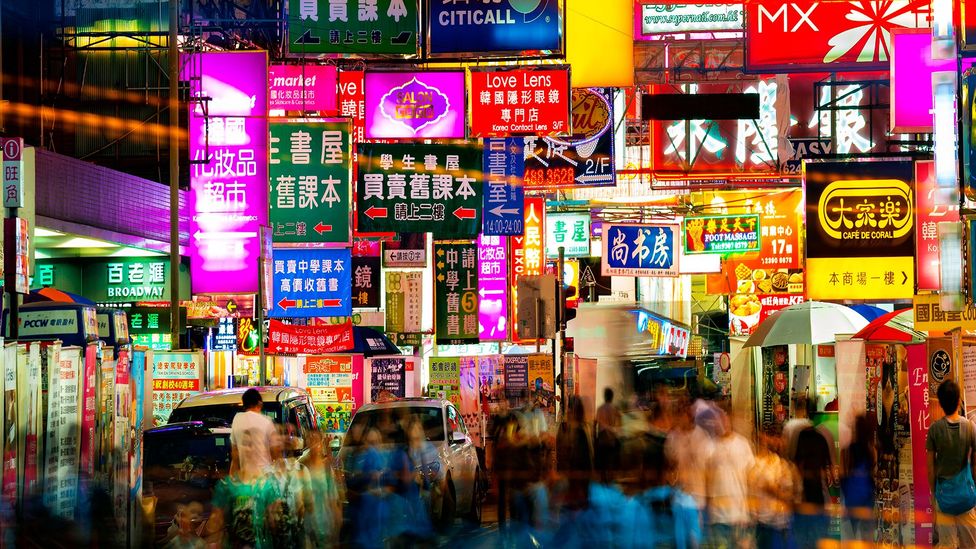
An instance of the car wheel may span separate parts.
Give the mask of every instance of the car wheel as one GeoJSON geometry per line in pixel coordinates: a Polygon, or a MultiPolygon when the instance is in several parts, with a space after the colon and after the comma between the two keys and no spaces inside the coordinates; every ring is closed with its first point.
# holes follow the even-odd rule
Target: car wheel
{"type": "Polygon", "coordinates": [[[475,474],[474,483],[472,491],[471,502],[470,508],[466,518],[474,526],[480,526],[482,521],[482,515],[484,495],[484,491],[483,482],[481,478],[481,471],[477,470],[475,474]]]}
{"type": "Polygon", "coordinates": [[[456,516],[456,494],[454,485],[452,480],[448,477],[448,488],[443,496],[443,500],[439,524],[441,530],[446,532],[453,526],[456,516]]]}

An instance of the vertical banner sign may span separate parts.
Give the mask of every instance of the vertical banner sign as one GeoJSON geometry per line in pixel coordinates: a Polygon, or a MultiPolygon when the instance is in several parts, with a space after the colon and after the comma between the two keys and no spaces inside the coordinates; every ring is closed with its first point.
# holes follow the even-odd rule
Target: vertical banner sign
{"type": "Polygon", "coordinates": [[[590,215],[588,211],[579,213],[555,213],[547,215],[545,223],[546,227],[545,248],[547,257],[558,257],[558,248],[563,246],[565,257],[588,257],[590,253],[590,215]]]}
{"type": "Polygon", "coordinates": [[[374,358],[369,361],[371,368],[371,389],[370,393],[371,402],[377,402],[382,397],[405,398],[406,359],[401,358],[374,358]]]}
{"type": "Polygon", "coordinates": [[[581,88],[572,90],[572,136],[567,138],[524,136],[525,158],[524,185],[530,190],[602,186],[611,186],[615,184],[613,113],[612,107],[613,97],[611,89],[598,89],[581,88]]]}
{"type": "Polygon", "coordinates": [[[273,232],[273,240],[277,243],[350,243],[350,195],[351,161],[350,122],[272,122],[270,126],[270,159],[269,163],[270,191],[270,222],[273,232]]]}
{"type": "Polygon", "coordinates": [[[470,74],[470,137],[494,138],[518,135],[530,135],[551,137],[568,135],[570,128],[570,85],[569,68],[545,68],[536,69],[473,70],[470,74]]]}
{"type": "Polygon", "coordinates": [[[416,55],[418,50],[419,0],[392,0],[381,2],[374,0],[288,0],[288,50],[294,54],[313,54],[324,53],[416,55]]]}
{"type": "Polygon", "coordinates": [[[273,277],[274,309],[269,313],[272,318],[301,318],[331,316],[350,316],[352,308],[352,264],[351,251],[347,249],[274,249],[273,254],[273,277]]]}
{"type": "Polygon", "coordinates": [[[477,248],[475,243],[453,244],[445,244],[435,243],[434,250],[437,305],[436,310],[436,336],[438,344],[465,344],[478,342],[479,334],[479,310],[477,248]]]}
{"type": "Polygon", "coordinates": [[[422,320],[423,292],[423,273],[418,271],[408,272],[387,270],[386,275],[386,323],[387,331],[393,333],[419,333],[423,331],[422,320]]]}
{"type": "Polygon", "coordinates": [[[604,224],[602,238],[602,260],[601,271],[604,276],[657,276],[674,277],[679,275],[678,255],[675,246],[679,244],[681,232],[679,225],[613,224],[604,224]]]}
{"type": "Polygon", "coordinates": [[[185,398],[199,392],[203,361],[202,353],[178,352],[154,352],[153,357],[152,368],[153,392],[153,413],[156,425],[162,425],[166,423],[170,414],[177,404],[185,398]]]}
{"type": "Polygon", "coordinates": [[[464,71],[386,72],[367,71],[365,75],[366,137],[372,139],[405,139],[448,138],[463,139],[465,135],[465,75],[464,71]]]}
{"type": "Polygon", "coordinates": [[[960,218],[958,205],[947,207],[936,203],[935,161],[915,161],[915,193],[917,214],[915,231],[916,245],[916,272],[918,289],[936,291],[941,290],[940,271],[940,255],[938,229],[938,222],[958,222],[960,218]]]}
{"type": "Polygon", "coordinates": [[[57,473],[56,477],[57,487],[52,495],[52,510],[55,515],[66,518],[72,518],[76,507],[78,486],[76,480],[79,463],[79,448],[78,444],[80,431],[78,410],[80,402],[80,389],[82,373],[81,349],[76,348],[62,349],[57,366],[54,370],[58,376],[58,401],[50,401],[57,417],[56,424],[52,422],[49,428],[54,431],[57,438],[57,473]]]}
{"type": "MultiPolygon", "coordinates": [[[[544,269],[544,259],[545,199],[541,197],[529,197],[525,199],[524,236],[511,236],[510,256],[511,274],[509,280],[512,294],[511,303],[518,303],[517,284],[518,278],[522,276],[541,275],[544,269]]],[[[513,307],[511,313],[511,320],[510,325],[517,326],[517,310],[513,307]]]]}
{"type": "Polygon", "coordinates": [[[504,363],[504,385],[506,396],[510,399],[516,399],[521,398],[528,389],[529,385],[528,376],[528,356],[524,355],[507,355],[503,357],[504,363]]]}
{"type": "Polygon", "coordinates": [[[860,162],[809,162],[805,164],[806,207],[808,224],[807,235],[807,297],[814,300],[851,299],[910,299],[914,296],[915,209],[913,184],[914,172],[911,160],[860,162]]]}
{"type": "Polygon", "coordinates": [[[269,79],[269,110],[300,111],[304,112],[313,111],[325,115],[334,115],[338,113],[337,97],[338,71],[334,65],[317,65],[313,64],[291,65],[269,65],[268,71],[269,79]]]}
{"type": "Polygon", "coordinates": [[[525,165],[523,138],[509,138],[507,139],[485,139],[484,144],[484,167],[485,183],[482,234],[489,235],[510,236],[524,234],[524,190],[522,180],[525,165]]]}
{"type": "Polygon", "coordinates": [[[251,51],[195,54],[195,60],[183,64],[185,72],[182,77],[191,83],[191,97],[204,99],[190,102],[189,123],[190,191],[187,202],[190,239],[191,288],[193,293],[256,293],[258,288],[258,261],[260,253],[259,227],[267,225],[268,208],[267,197],[267,53],[251,51]]]}
{"type": "Polygon", "coordinates": [[[783,425],[788,417],[789,413],[789,389],[788,385],[789,367],[789,350],[787,345],[762,348],[762,399],[761,428],[763,432],[770,433],[775,432],[775,427],[783,425]]]}
{"type": "Polygon", "coordinates": [[[524,54],[530,52],[557,54],[563,52],[563,3],[559,0],[497,0],[490,4],[483,2],[449,2],[441,1],[429,2],[428,33],[428,46],[431,55],[455,55],[465,53],[490,54],[524,54]]]}
{"type": "Polygon", "coordinates": [[[354,308],[379,308],[381,304],[380,295],[381,257],[352,257],[353,279],[352,292],[352,304],[354,308]]]}
{"type": "Polygon", "coordinates": [[[480,232],[483,185],[481,180],[482,152],[480,146],[438,145],[388,145],[371,144],[360,146],[360,151],[356,201],[358,232],[433,233],[436,238],[474,238],[480,232]]]}
{"type": "Polygon", "coordinates": [[[3,375],[3,397],[4,413],[2,418],[3,438],[0,442],[0,451],[2,451],[2,475],[0,475],[0,494],[9,508],[13,508],[16,503],[18,480],[18,446],[19,442],[17,386],[17,343],[9,343],[4,348],[3,375]]]}
{"type": "Polygon", "coordinates": [[[479,337],[480,341],[504,341],[508,339],[508,307],[507,254],[507,243],[505,237],[480,235],[478,239],[478,259],[479,337]]]}
{"type": "Polygon", "coordinates": [[[915,535],[916,543],[921,546],[928,546],[931,542],[932,527],[934,520],[930,488],[928,484],[927,463],[925,444],[930,423],[929,404],[929,373],[927,361],[926,345],[908,345],[908,359],[909,377],[908,400],[911,440],[913,479],[913,493],[915,508],[915,535]]]}
{"type": "Polygon", "coordinates": [[[428,396],[448,400],[460,407],[460,359],[455,357],[430,358],[429,365],[429,373],[428,396]]]}
{"type": "Polygon", "coordinates": [[[365,110],[364,71],[340,71],[338,79],[339,113],[342,118],[351,118],[352,128],[352,156],[354,164],[358,161],[357,145],[365,141],[365,110]]]}
{"type": "MultiPolygon", "coordinates": [[[[94,474],[95,453],[96,394],[97,372],[97,346],[89,345],[84,348],[84,354],[81,401],[81,422],[80,455],[79,460],[81,474],[90,476],[94,474]]],[[[160,425],[165,424],[169,411],[156,423],[160,425]]],[[[9,353],[6,358],[10,358],[9,353]]]]}
{"type": "Polygon", "coordinates": [[[24,144],[22,138],[0,138],[0,149],[2,149],[3,189],[3,207],[8,208],[24,208],[23,189],[23,152],[24,144]]]}
{"type": "Polygon", "coordinates": [[[459,410],[472,440],[476,446],[482,446],[482,419],[480,402],[481,394],[479,383],[479,357],[473,356],[466,356],[460,358],[460,400],[461,404],[459,410]]]}

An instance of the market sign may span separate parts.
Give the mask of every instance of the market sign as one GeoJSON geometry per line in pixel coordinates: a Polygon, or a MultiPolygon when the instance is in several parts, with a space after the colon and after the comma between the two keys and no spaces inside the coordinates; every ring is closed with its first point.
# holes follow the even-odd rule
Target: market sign
{"type": "Polygon", "coordinates": [[[529,52],[556,54],[563,52],[563,0],[494,0],[490,3],[484,2],[450,2],[441,0],[429,2],[428,33],[429,54],[436,56],[453,55],[466,53],[485,54],[519,54],[523,56],[529,52]]]}
{"type": "Polygon", "coordinates": [[[935,161],[915,161],[915,195],[917,216],[915,223],[917,289],[936,291],[941,290],[940,264],[941,266],[938,222],[960,222],[959,205],[948,207],[936,203],[937,184],[935,177],[935,161]]]}
{"type": "Polygon", "coordinates": [[[746,2],[745,63],[748,70],[755,72],[771,72],[775,69],[798,69],[828,71],[847,66],[861,70],[888,70],[888,55],[892,50],[891,37],[893,29],[906,28],[927,28],[930,15],[928,0],[865,0],[854,2],[820,2],[809,0],[794,2],[786,0],[758,0],[746,2]]]}
{"type": "Polygon", "coordinates": [[[914,172],[913,163],[908,160],[833,162],[808,162],[805,166],[805,178],[807,217],[807,254],[806,269],[808,298],[818,300],[843,299],[908,299],[914,295],[915,216],[914,190],[912,183],[914,172]]]}
{"type": "Polygon", "coordinates": [[[564,247],[564,257],[588,257],[590,253],[590,212],[579,212],[577,213],[552,213],[547,215],[545,221],[546,229],[545,248],[547,257],[558,257],[559,247],[564,247]]]}
{"type": "Polygon", "coordinates": [[[24,145],[23,138],[0,138],[0,150],[2,150],[3,188],[3,208],[20,208],[24,206],[23,187],[24,176],[23,171],[23,153],[24,145]]]}
{"type": "Polygon", "coordinates": [[[268,316],[279,318],[300,318],[330,316],[350,316],[352,307],[352,274],[353,270],[350,251],[346,249],[275,249],[273,253],[273,280],[274,308],[268,316]]]}
{"type": "Polygon", "coordinates": [[[553,68],[546,66],[538,68],[526,68],[471,70],[470,75],[470,137],[506,137],[515,135],[558,136],[568,135],[570,128],[570,77],[569,68],[553,68]]]}
{"type": "Polygon", "coordinates": [[[357,308],[379,308],[381,304],[380,294],[381,276],[381,257],[352,257],[353,270],[352,277],[353,281],[352,294],[353,306],[357,308]]]}
{"type": "Polygon", "coordinates": [[[937,60],[932,58],[932,33],[926,29],[913,29],[892,33],[893,48],[891,60],[890,112],[892,133],[932,133],[934,116],[933,117],[934,101],[932,76],[934,72],[956,71],[956,62],[954,58],[937,60]]]}
{"type": "Polygon", "coordinates": [[[914,329],[932,333],[949,332],[955,329],[960,329],[964,331],[976,331],[976,303],[967,303],[965,309],[960,312],[950,312],[942,309],[940,303],[940,296],[935,294],[915,295],[913,301],[914,329]]]}
{"type": "Polygon", "coordinates": [[[760,247],[760,236],[761,232],[759,215],[751,214],[737,215],[697,216],[684,218],[685,254],[724,254],[759,251],[760,247]]]}
{"type": "Polygon", "coordinates": [[[461,71],[388,72],[366,71],[365,76],[365,138],[370,139],[388,139],[465,138],[465,73],[461,71]]]}
{"type": "Polygon", "coordinates": [[[524,173],[524,145],[522,138],[495,138],[484,140],[484,159],[483,170],[485,181],[482,234],[503,236],[520,235],[524,233],[524,189],[522,180],[524,173]]]}
{"type": "Polygon", "coordinates": [[[351,159],[350,126],[348,122],[288,122],[271,122],[270,129],[270,155],[269,170],[270,192],[270,220],[274,243],[350,243],[350,201],[351,159]]]}
{"type": "Polygon", "coordinates": [[[335,353],[352,350],[354,346],[353,331],[353,324],[348,319],[344,324],[332,325],[298,326],[285,324],[275,319],[270,319],[269,325],[268,352],[275,354],[324,354],[335,353]]]}
{"type": "Polygon", "coordinates": [[[612,89],[600,89],[579,88],[572,91],[572,136],[568,138],[542,137],[524,137],[525,159],[524,184],[529,189],[569,188],[610,185],[615,184],[612,89]]]}
{"type": "Polygon", "coordinates": [[[189,220],[191,285],[193,293],[256,293],[259,285],[258,264],[261,246],[259,228],[268,224],[267,185],[268,132],[267,113],[267,55],[265,51],[195,53],[193,61],[182,64],[185,71],[193,71],[182,76],[190,82],[191,98],[208,97],[208,101],[190,101],[189,126],[190,189],[185,214],[189,220]]]}
{"type": "Polygon", "coordinates": [[[433,233],[436,238],[473,238],[480,232],[483,188],[481,175],[482,167],[482,151],[480,146],[409,144],[382,145],[378,144],[360,145],[357,202],[358,231],[363,232],[433,233]]]}
{"type": "Polygon", "coordinates": [[[477,343],[479,338],[478,251],[476,243],[450,244],[434,243],[435,281],[437,301],[436,308],[436,333],[437,343],[443,345],[455,345],[477,343]]]}
{"type": "Polygon", "coordinates": [[[602,239],[602,260],[601,271],[604,276],[619,276],[642,277],[651,276],[674,277],[679,275],[679,270],[676,246],[680,241],[680,229],[678,225],[622,224],[604,224],[602,239]]]}
{"type": "Polygon", "coordinates": [[[293,54],[316,54],[323,53],[416,55],[418,50],[419,16],[419,0],[392,0],[380,3],[375,0],[288,0],[288,51],[293,54]]]}
{"type": "Polygon", "coordinates": [[[655,3],[651,4],[641,4],[635,35],[636,39],[651,39],[653,35],[697,32],[734,31],[742,31],[744,27],[743,10],[743,3],[709,4],[692,4],[655,3]]]}
{"type": "Polygon", "coordinates": [[[386,328],[389,333],[420,333],[424,329],[422,311],[424,304],[423,280],[424,274],[419,271],[412,271],[408,272],[388,270],[385,272],[386,278],[386,300],[385,304],[386,316],[386,328]]]}
{"type": "Polygon", "coordinates": [[[507,266],[507,239],[503,237],[479,235],[477,243],[478,259],[478,290],[479,302],[478,307],[479,341],[504,341],[508,339],[508,291],[507,266]]]}
{"type": "Polygon", "coordinates": [[[313,111],[325,115],[337,114],[338,110],[337,94],[338,76],[337,68],[333,65],[304,64],[300,65],[279,65],[268,66],[269,86],[269,110],[298,111],[306,112],[313,111]]]}

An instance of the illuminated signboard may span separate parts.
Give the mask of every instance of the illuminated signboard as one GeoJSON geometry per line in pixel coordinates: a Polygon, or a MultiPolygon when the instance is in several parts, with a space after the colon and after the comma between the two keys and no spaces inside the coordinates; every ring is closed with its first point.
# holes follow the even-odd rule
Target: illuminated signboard
{"type": "Polygon", "coordinates": [[[932,60],[932,34],[926,29],[897,31],[891,35],[894,48],[891,60],[891,93],[890,108],[892,133],[931,133],[933,129],[933,87],[932,72],[950,71],[956,72],[956,60],[932,60]]]}
{"type": "Polygon", "coordinates": [[[367,71],[365,75],[365,99],[366,117],[365,137],[369,139],[465,138],[465,75],[464,71],[386,72],[367,71]]]}
{"type": "Polygon", "coordinates": [[[509,54],[536,51],[550,53],[561,53],[563,49],[563,0],[494,0],[490,2],[461,2],[435,1],[429,2],[428,35],[429,52],[433,55],[454,55],[464,53],[495,54],[509,54]]]}
{"type": "Polygon", "coordinates": [[[786,68],[829,71],[846,65],[862,69],[888,69],[888,55],[892,50],[891,38],[892,30],[900,28],[928,28],[929,4],[928,0],[865,0],[853,2],[819,2],[808,0],[793,2],[785,0],[759,0],[745,3],[746,15],[746,31],[745,35],[746,67],[751,71],[767,71],[777,68],[786,68]]]}
{"type": "Polygon", "coordinates": [[[641,4],[639,18],[634,34],[640,38],[650,35],[671,34],[693,32],[742,31],[744,27],[743,4],[671,4],[663,3],[659,4],[641,4]]]}
{"type": "Polygon", "coordinates": [[[680,238],[680,228],[676,225],[618,224],[605,224],[603,228],[602,243],[603,248],[601,269],[604,276],[628,276],[632,277],[649,276],[673,277],[679,274],[676,246],[680,238]]]}
{"type": "Polygon", "coordinates": [[[419,44],[419,0],[392,0],[379,3],[375,0],[288,0],[288,50],[294,54],[338,53],[357,54],[383,54],[416,55],[419,44]]]}
{"type": "Polygon", "coordinates": [[[907,299],[914,295],[915,205],[912,182],[914,175],[913,162],[906,160],[851,162],[808,162],[805,167],[807,222],[807,259],[806,263],[807,297],[813,299],[907,299]]]}
{"type": "Polygon", "coordinates": [[[508,316],[507,239],[501,236],[490,236],[478,235],[478,274],[479,340],[484,341],[503,341],[508,339],[508,316]]]}
{"type": "Polygon", "coordinates": [[[192,96],[211,99],[190,102],[189,123],[190,191],[188,196],[186,216],[189,220],[191,284],[193,293],[254,293],[258,290],[260,249],[259,228],[268,224],[267,121],[267,55],[265,51],[197,53],[195,59],[183,65],[201,74],[195,78],[185,75],[190,82],[192,96]]]}
{"type": "Polygon", "coordinates": [[[568,134],[570,123],[570,81],[569,68],[545,68],[527,69],[471,71],[470,116],[470,137],[507,137],[513,135],[560,136],[568,134]]]}
{"type": "Polygon", "coordinates": [[[338,72],[334,65],[322,65],[307,64],[303,65],[272,65],[268,66],[269,86],[269,109],[289,111],[314,111],[324,114],[336,114],[338,110],[337,101],[338,72]]]}
{"type": "Polygon", "coordinates": [[[759,251],[760,247],[760,222],[759,215],[751,214],[736,215],[704,216],[687,217],[684,221],[685,253],[692,254],[724,254],[759,251]]]}
{"type": "Polygon", "coordinates": [[[588,211],[580,213],[553,213],[546,216],[546,256],[551,257],[558,257],[558,247],[564,247],[564,257],[586,257],[590,255],[590,216],[588,211]]]}
{"type": "Polygon", "coordinates": [[[938,228],[938,222],[956,222],[960,221],[959,206],[947,207],[936,203],[936,186],[934,161],[918,161],[915,163],[916,207],[917,216],[915,224],[916,240],[916,262],[917,286],[919,290],[937,291],[941,289],[940,274],[941,261],[938,228]]]}

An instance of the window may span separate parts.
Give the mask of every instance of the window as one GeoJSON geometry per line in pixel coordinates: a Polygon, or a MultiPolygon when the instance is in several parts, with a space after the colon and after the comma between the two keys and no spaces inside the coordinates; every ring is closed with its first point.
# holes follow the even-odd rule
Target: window
{"type": "Polygon", "coordinates": [[[448,420],[448,433],[452,434],[455,432],[461,432],[467,434],[467,430],[465,426],[461,415],[454,406],[448,406],[448,410],[447,414],[448,420]]]}

